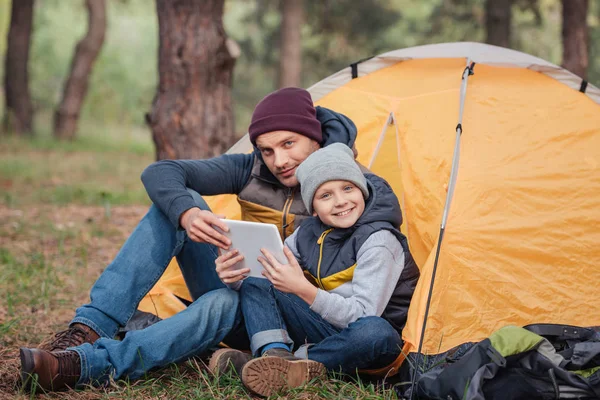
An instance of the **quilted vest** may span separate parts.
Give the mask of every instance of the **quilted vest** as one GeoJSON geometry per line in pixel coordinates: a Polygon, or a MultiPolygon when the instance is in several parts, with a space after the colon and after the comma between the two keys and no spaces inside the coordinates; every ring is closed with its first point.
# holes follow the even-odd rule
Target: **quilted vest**
{"type": "Polygon", "coordinates": [[[241,208],[241,218],[245,221],[276,224],[283,240],[292,234],[301,221],[309,216],[302,200],[299,187],[289,188],[281,184],[270,172],[260,157],[255,157],[251,175],[246,185],[238,195],[237,200],[241,208]]]}
{"type": "Polygon", "coordinates": [[[310,218],[304,222],[296,240],[298,251],[300,255],[300,264],[314,283],[323,290],[331,290],[352,279],[358,251],[371,234],[384,229],[394,234],[403,247],[405,256],[404,268],[388,303],[382,315],[400,334],[405,324],[409,305],[420,273],[409,250],[406,238],[398,229],[402,222],[402,215],[398,201],[391,188],[385,180],[373,174],[365,174],[370,194],[363,213],[354,226],[346,229],[334,229],[325,225],[317,218],[310,218]]]}

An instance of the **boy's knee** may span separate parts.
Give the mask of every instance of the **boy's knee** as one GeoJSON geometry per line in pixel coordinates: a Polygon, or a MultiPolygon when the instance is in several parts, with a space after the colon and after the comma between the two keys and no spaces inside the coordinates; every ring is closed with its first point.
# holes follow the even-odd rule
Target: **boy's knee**
{"type": "Polygon", "coordinates": [[[240,288],[240,293],[246,293],[250,291],[257,290],[270,290],[271,284],[269,280],[260,278],[252,277],[247,277],[244,281],[240,288]]]}
{"type": "Polygon", "coordinates": [[[401,338],[399,334],[389,322],[380,317],[365,317],[360,319],[360,328],[356,330],[359,331],[361,336],[368,338],[370,341],[378,343],[387,347],[396,347],[401,342],[401,338]]]}

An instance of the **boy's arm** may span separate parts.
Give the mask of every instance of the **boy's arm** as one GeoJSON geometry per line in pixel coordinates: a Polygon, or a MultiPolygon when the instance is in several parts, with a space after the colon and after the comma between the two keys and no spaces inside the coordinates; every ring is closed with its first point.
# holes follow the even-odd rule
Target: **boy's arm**
{"type": "Polygon", "coordinates": [[[141,177],[142,181],[151,200],[169,219],[176,228],[180,228],[179,219],[182,213],[196,205],[191,195],[185,188],[189,188],[197,192],[201,195],[238,194],[243,188],[249,179],[254,159],[252,154],[228,154],[205,160],[164,160],[153,163],[144,170],[141,177]]]}
{"type": "Polygon", "coordinates": [[[316,312],[333,325],[339,328],[344,328],[359,318],[367,316],[381,316],[391,297],[404,267],[404,252],[400,243],[390,231],[380,231],[371,235],[360,248],[357,257],[357,264],[352,281],[352,296],[344,297],[339,294],[325,291],[320,289],[310,309],[316,312]]]}

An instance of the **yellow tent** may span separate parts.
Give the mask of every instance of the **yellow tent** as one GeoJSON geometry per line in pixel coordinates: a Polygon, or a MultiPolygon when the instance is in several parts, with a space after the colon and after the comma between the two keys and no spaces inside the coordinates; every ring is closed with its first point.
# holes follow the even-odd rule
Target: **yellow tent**
{"type": "MultiPolygon", "coordinates": [[[[600,324],[600,128],[600,90],[563,69],[541,59],[515,51],[477,43],[446,43],[393,51],[350,66],[309,88],[315,103],[344,113],[358,125],[358,160],[389,181],[399,197],[405,215],[403,228],[422,275],[413,299],[403,336],[408,350],[430,354],[442,352],[466,341],[479,341],[507,324],[522,325],[543,322],[587,326],[600,324]]],[[[141,308],[165,317],[183,308],[183,304],[172,294],[185,298],[189,296],[175,263],[141,304],[141,308]]],[[[213,210],[235,217],[240,213],[233,196],[221,196],[208,200],[213,210]]],[[[229,151],[246,152],[252,149],[246,136],[229,151]]]]}

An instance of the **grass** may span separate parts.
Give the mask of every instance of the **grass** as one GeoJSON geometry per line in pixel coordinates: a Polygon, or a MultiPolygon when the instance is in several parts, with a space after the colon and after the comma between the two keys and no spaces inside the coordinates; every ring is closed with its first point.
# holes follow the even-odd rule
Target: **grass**
{"type": "Polygon", "coordinates": [[[61,284],[57,276],[56,271],[48,262],[43,254],[36,252],[32,254],[28,255],[26,262],[22,262],[18,260],[10,253],[8,249],[0,248],[0,264],[2,267],[0,274],[6,305],[8,317],[14,317],[15,313],[15,309],[18,305],[26,303],[31,309],[38,308],[48,309],[53,298],[56,297],[57,291],[61,284]]]}
{"type": "MultiPolygon", "coordinates": [[[[0,399],[116,399],[167,399],[252,398],[237,377],[224,376],[217,379],[209,374],[202,359],[194,359],[149,373],[143,380],[113,382],[105,388],[96,388],[52,394],[28,394],[20,392],[15,385],[18,380],[18,346],[35,346],[54,332],[64,329],[73,316],[75,308],[89,301],[90,287],[110,261],[147,209],[149,202],[139,179],[140,172],[152,161],[154,156],[149,137],[137,132],[130,135],[107,128],[92,128],[73,142],[65,143],[54,142],[47,132],[32,140],[10,137],[0,137],[0,399]]],[[[287,392],[283,398],[318,399],[396,399],[395,390],[364,381],[350,381],[334,375],[332,379],[287,392]]]]}
{"type": "MultiPolygon", "coordinates": [[[[140,180],[140,175],[144,168],[153,161],[154,153],[148,132],[140,128],[129,128],[123,132],[111,126],[101,128],[92,123],[84,124],[80,135],[76,140],[69,142],[58,142],[52,139],[50,132],[40,128],[34,140],[0,135],[0,203],[12,208],[36,204],[47,204],[64,205],[69,204],[100,205],[108,209],[113,205],[150,204],[140,180]]],[[[36,123],[40,126],[45,126],[49,121],[42,115],[36,123]]]]}

